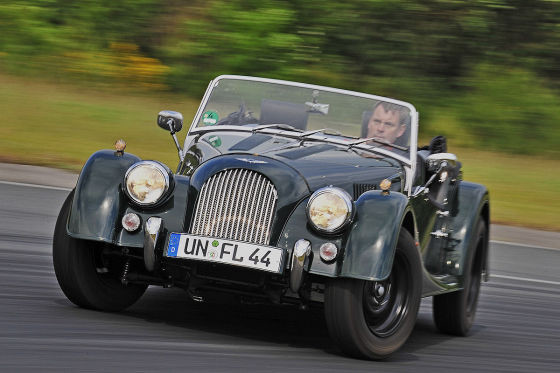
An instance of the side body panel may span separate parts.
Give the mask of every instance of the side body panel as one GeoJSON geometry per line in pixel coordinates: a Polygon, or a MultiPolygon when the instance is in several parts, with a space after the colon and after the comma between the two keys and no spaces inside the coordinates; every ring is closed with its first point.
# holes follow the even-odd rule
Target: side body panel
{"type": "MultiPolygon", "coordinates": [[[[448,271],[453,275],[460,276],[462,280],[464,266],[467,259],[472,254],[468,251],[473,245],[472,241],[475,233],[477,222],[483,218],[489,233],[489,194],[487,189],[483,185],[462,181],[459,186],[458,201],[458,212],[456,216],[451,219],[449,224],[450,238],[447,243],[446,249],[447,253],[447,257],[446,264],[449,260],[453,263],[448,271]]],[[[488,251],[484,254],[485,262],[484,267],[487,272],[488,267],[487,263],[488,251]]]]}
{"type": "MultiPolygon", "coordinates": [[[[419,234],[419,240],[424,264],[429,276],[429,281],[425,281],[425,295],[433,295],[448,290],[457,290],[462,288],[465,262],[471,257],[473,235],[474,235],[477,223],[481,218],[489,229],[489,201],[488,192],[484,186],[470,182],[460,181],[458,193],[454,205],[450,207],[447,215],[436,214],[437,209],[421,195],[411,200],[411,204],[415,209],[419,234]],[[438,235],[437,233],[447,234],[447,236],[438,235]]],[[[484,255],[485,260],[484,268],[487,273],[487,251],[484,255]]]]}

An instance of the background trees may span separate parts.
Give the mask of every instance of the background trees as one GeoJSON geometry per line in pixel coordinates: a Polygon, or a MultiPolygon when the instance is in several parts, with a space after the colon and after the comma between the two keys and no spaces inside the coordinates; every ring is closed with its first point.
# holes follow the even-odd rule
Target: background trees
{"type": "Polygon", "coordinates": [[[186,93],[199,97],[212,77],[221,74],[245,74],[304,81],[391,96],[413,102],[421,112],[423,133],[426,138],[439,133],[460,133],[462,145],[494,148],[510,152],[545,153],[553,157],[559,157],[560,132],[558,128],[560,76],[560,2],[550,0],[477,0],[349,0],[344,2],[311,0],[197,0],[186,2],[178,0],[17,0],[0,4],[0,68],[5,73],[35,75],[99,86],[120,85],[186,93]]]}

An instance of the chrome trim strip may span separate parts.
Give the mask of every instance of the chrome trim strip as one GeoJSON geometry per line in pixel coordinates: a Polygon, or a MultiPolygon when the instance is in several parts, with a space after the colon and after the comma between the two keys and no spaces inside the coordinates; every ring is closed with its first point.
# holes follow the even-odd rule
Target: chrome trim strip
{"type": "MultiPolygon", "coordinates": [[[[215,192],[214,199],[209,199],[207,203],[211,204],[211,201],[215,201],[219,199],[225,183],[226,173],[220,173],[217,179],[216,191],[215,192]]],[[[221,216],[221,212],[223,208],[223,204],[213,204],[212,211],[213,213],[210,218],[207,229],[208,234],[213,231],[214,224],[211,224],[212,221],[215,221],[215,216],[221,216]]]]}
{"type": "Polygon", "coordinates": [[[410,145],[410,159],[408,165],[410,167],[405,167],[406,171],[407,171],[405,183],[405,191],[407,191],[409,197],[411,197],[413,180],[416,173],[417,160],[418,138],[418,133],[419,113],[415,111],[413,113],[411,110],[411,122],[410,145]]]}
{"type": "Polygon", "coordinates": [[[192,129],[196,126],[195,125],[202,114],[202,109],[205,107],[208,100],[214,84],[215,79],[210,81],[202,99],[201,103],[199,106],[187,133],[183,149],[187,150],[187,141],[189,137],[190,131],[192,129]]]}
{"type": "Polygon", "coordinates": [[[411,112],[416,112],[415,107],[410,103],[395,99],[366,93],[342,89],[318,85],[297,82],[273,79],[248,76],[234,75],[220,75],[211,82],[212,89],[221,80],[227,79],[232,80],[241,80],[252,81],[275,84],[292,86],[310,89],[322,90],[335,93],[349,95],[359,97],[386,101],[407,107],[411,112]]]}
{"type": "MultiPolygon", "coordinates": [[[[248,213],[248,222],[254,221],[256,207],[258,206],[257,199],[260,193],[259,188],[260,188],[260,184],[256,178],[255,183],[256,183],[254,191],[254,195],[251,201],[251,205],[249,210],[248,213]]],[[[247,238],[248,236],[249,240],[254,241],[255,228],[255,224],[248,224],[249,228],[247,238]]]]}

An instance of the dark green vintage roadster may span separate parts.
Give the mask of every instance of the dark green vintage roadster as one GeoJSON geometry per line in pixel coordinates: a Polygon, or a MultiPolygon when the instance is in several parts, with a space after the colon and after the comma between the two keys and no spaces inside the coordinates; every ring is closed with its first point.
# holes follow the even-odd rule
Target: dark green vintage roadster
{"type": "Polygon", "coordinates": [[[175,171],[158,161],[144,160],[125,152],[125,142],[116,142],[116,150],[99,150],[88,159],[73,190],[62,207],[54,232],[53,255],[56,276],[64,294],[77,306],[114,312],[132,305],[150,285],[182,287],[193,300],[203,301],[223,295],[240,302],[290,304],[301,308],[322,307],[331,337],[342,351],[357,358],[384,359],[405,343],[415,324],[421,297],[432,296],[435,325],[443,332],[465,336],[473,323],[481,281],[488,275],[489,199],[486,187],[462,180],[461,165],[454,154],[447,153],[445,139],[436,137],[429,146],[418,148],[418,113],[411,104],[389,98],[308,84],[241,76],[221,76],[211,81],[181,148],[176,136],[184,124],[180,112],[160,111],[156,124],[170,132],[178,150],[179,162],[175,171]]]}

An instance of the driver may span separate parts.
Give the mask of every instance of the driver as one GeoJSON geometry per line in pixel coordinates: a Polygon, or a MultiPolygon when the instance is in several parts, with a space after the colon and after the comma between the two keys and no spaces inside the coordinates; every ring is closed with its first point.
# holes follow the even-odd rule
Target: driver
{"type": "MultiPolygon", "coordinates": [[[[366,138],[376,137],[384,140],[392,144],[396,143],[397,139],[405,133],[408,123],[410,123],[410,117],[408,109],[400,105],[383,101],[379,101],[375,106],[372,114],[369,120],[367,130],[367,134],[366,138]]],[[[407,139],[403,139],[406,146],[407,139]]]]}

